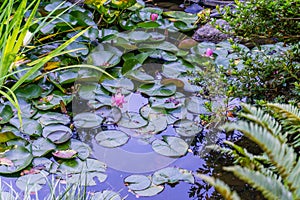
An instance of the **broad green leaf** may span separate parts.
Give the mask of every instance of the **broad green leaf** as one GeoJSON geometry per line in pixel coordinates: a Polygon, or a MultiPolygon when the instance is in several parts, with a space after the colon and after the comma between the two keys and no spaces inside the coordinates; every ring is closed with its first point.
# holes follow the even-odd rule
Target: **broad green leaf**
{"type": "Polygon", "coordinates": [[[139,91],[149,96],[154,96],[165,97],[173,95],[176,91],[176,85],[172,84],[164,85],[158,84],[160,83],[157,83],[153,84],[144,84],[139,87],[139,91]]]}
{"type": "Polygon", "coordinates": [[[75,115],[74,119],[73,117],[75,127],[78,128],[87,128],[85,129],[99,127],[101,124],[103,120],[100,116],[94,113],[86,112],[84,113],[82,113],[75,115]]]}
{"type": "Polygon", "coordinates": [[[187,137],[192,137],[201,132],[203,129],[200,125],[193,121],[186,119],[182,119],[177,121],[173,124],[173,126],[175,129],[176,133],[177,133],[182,136],[187,137]]]}
{"type": "Polygon", "coordinates": [[[23,123],[21,128],[20,122],[18,118],[13,118],[10,120],[10,124],[14,125],[17,128],[22,132],[25,134],[32,136],[40,136],[42,132],[42,127],[38,122],[38,121],[33,119],[23,118],[22,121],[23,123]]]}
{"type": "Polygon", "coordinates": [[[40,118],[38,119],[39,123],[43,126],[46,126],[52,124],[61,124],[66,125],[70,123],[70,117],[68,115],[60,113],[54,112],[47,112],[43,114],[42,114],[40,118]]]}
{"type": "Polygon", "coordinates": [[[40,97],[41,93],[42,95],[42,90],[38,85],[34,84],[31,84],[27,85],[28,86],[18,88],[15,92],[15,94],[19,97],[26,99],[32,99],[40,97]]]}
{"type": "Polygon", "coordinates": [[[63,125],[48,125],[43,128],[43,137],[47,138],[52,142],[55,144],[59,144],[63,143],[67,141],[71,138],[72,134],[72,130],[68,127],[63,125]]]}
{"type": "Polygon", "coordinates": [[[14,116],[13,111],[10,105],[2,105],[4,104],[0,105],[0,124],[4,124],[8,122],[9,122],[9,121],[13,116],[13,114],[14,116]]]}
{"type": "Polygon", "coordinates": [[[118,123],[118,125],[123,127],[133,129],[142,127],[148,124],[148,122],[139,115],[139,113],[130,112],[126,112],[122,114],[122,118],[121,119],[118,123]]]}
{"type": "Polygon", "coordinates": [[[158,194],[164,190],[164,186],[162,185],[156,185],[152,184],[151,186],[144,190],[137,191],[133,191],[135,195],[136,194],[138,196],[145,197],[149,197],[154,196],[158,194]]]}
{"type": "Polygon", "coordinates": [[[163,136],[163,139],[161,140],[154,140],[152,143],[152,147],[154,151],[162,155],[170,157],[180,157],[185,155],[186,154],[189,147],[189,146],[185,141],[180,138],[171,136],[163,136]]]}
{"type": "Polygon", "coordinates": [[[101,84],[103,87],[112,93],[116,93],[119,89],[120,90],[122,94],[128,94],[132,92],[134,88],[134,86],[133,82],[129,79],[125,78],[120,78],[122,79],[110,80],[104,80],[101,84]]]}
{"type": "Polygon", "coordinates": [[[153,174],[152,179],[153,184],[160,185],[166,183],[174,184],[180,181],[184,181],[193,184],[194,182],[194,178],[191,172],[186,170],[173,167],[168,167],[157,171],[153,174]]]}
{"type": "Polygon", "coordinates": [[[0,174],[9,174],[14,173],[20,171],[30,165],[33,158],[32,154],[24,147],[20,146],[15,147],[17,148],[13,148],[8,151],[4,152],[1,157],[9,159],[11,162],[12,160],[13,165],[0,165],[0,174]]]}
{"type": "Polygon", "coordinates": [[[131,175],[127,177],[124,180],[125,185],[131,190],[136,191],[144,190],[150,187],[151,183],[151,179],[150,181],[149,177],[142,175],[131,175]]]}
{"type": "Polygon", "coordinates": [[[122,115],[121,111],[118,107],[114,107],[107,105],[103,105],[105,106],[102,106],[95,111],[95,113],[102,117],[104,119],[103,123],[106,124],[111,124],[116,123],[121,120],[122,115]]]}
{"type": "Polygon", "coordinates": [[[32,149],[32,153],[34,157],[39,157],[43,156],[47,154],[56,148],[56,146],[47,139],[42,137],[41,137],[36,140],[33,141],[31,147],[32,149]]]}
{"type": "Polygon", "coordinates": [[[99,145],[106,147],[112,148],[124,145],[129,140],[129,136],[125,133],[121,131],[115,130],[105,130],[107,131],[102,131],[98,133],[95,137],[95,139],[99,145]]]}

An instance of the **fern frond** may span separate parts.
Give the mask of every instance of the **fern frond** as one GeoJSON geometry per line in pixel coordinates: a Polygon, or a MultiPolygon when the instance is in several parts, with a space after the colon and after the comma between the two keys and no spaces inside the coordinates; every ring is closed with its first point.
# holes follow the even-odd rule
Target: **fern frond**
{"type": "Polygon", "coordinates": [[[297,107],[287,104],[274,104],[270,103],[266,105],[275,112],[275,117],[277,117],[280,121],[282,125],[287,133],[292,135],[296,135],[294,143],[295,146],[300,146],[300,121],[300,111],[297,107]]]}
{"type": "Polygon", "coordinates": [[[197,176],[207,182],[211,185],[214,186],[217,191],[227,200],[240,200],[240,198],[236,192],[230,190],[229,186],[222,181],[218,179],[215,179],[211,177],[207,176],[203,174],[197,174],[197,176]]]}
{"type": "MultiPolygon", "coordinates": [[[[293,171],[295,163],[297,163],[297,157],[295,153],[293,148],[289,147],[286,143],[282,143],[278,138],[268,132],[268,130],[261,126],[257,124],[251,122],[249,123],[244,121],[240,121],[235,124],[226,124],[224,127],[228,130],[238,130],[242,132],[250,139],[260,146],[261,149],[266,153],[270,160],[273,165],[277,167],[278,172],[281,176],[281,177],[287,181],[287,185],[290,187],[291,191],[295,190],[295,183],[291,182],[289,177],[293,171]]],[[[300,199],[300,196],[297,197],[300,199]]]]}
{"type": "Polygon", "coordinates": [[[265,128],[271,133],[274,135],[278,136],[281,142],[286,142],[287,140],[286,136],[282,135],[282,127],[280,123],[279,123],[272,117],[261,109],[250,105],[244,104],[242,104],[244,112],[240,114],[241,116],[258,124],[265,128]]]}
{"type": "Polygon", "coordinates": [[[279,200],[293,200],[293,196],[291,192],[285,188],[283,184],[281,183],[281,179],[276,177],[276,175],[272,175],[266,176],[260,173],[261,172],[256,172],[246,168],[243,168],[239,166],[234,166],[232,167],[228,167],[224,168],[225,170],[233,172],[235,176],[239,177],[242,180],[246,182],[256,189],[260,190],[264,196],[266,198],[272,200],[278,199],[279,200]]]}

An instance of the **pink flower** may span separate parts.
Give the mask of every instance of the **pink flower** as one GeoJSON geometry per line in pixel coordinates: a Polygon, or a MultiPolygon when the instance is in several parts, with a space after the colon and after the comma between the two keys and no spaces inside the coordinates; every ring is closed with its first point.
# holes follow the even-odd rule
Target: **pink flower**
{"type": "Polygon", "coordinates": [[[124,99],[125,96],[123,95],[119,92],[118,92],[113,96],[112,97],[112,106],[117,106],[121,108],[123,107],[123,103],[127,103],[126,102],[124,99]]]}
{"type": "Polygon", "coordinates": [[[156,21],[158,17],[158,14],[154,13],[153,12],[150,16],[150,18],[152,21],[156,21]]]}
{"type": "Polygon", "coordinates": [[[207,48],[205,55],[205,56],[209,57],[213,55],[213,50],[209,48],[207,48]]]}

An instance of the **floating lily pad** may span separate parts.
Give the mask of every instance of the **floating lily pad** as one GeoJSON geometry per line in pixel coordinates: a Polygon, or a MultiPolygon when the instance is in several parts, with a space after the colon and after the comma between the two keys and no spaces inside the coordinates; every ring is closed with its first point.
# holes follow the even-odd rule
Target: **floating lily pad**
{"type": "Polygon", "coordinates": [[[52,155],[58,158],[67,159],[71,159],[75,157],[76,157],[77,151],[70,149],[66,150],[59,150],[52,153],[52,155]]]}
{"type": "Polygon", "coordinates": [[[4,143],[14,139],[18,138],[20,137],[15,134],[14,133],[13,131],[9,130],[6,128],[7,129],[2,130],[4,129],[1,130],[0,135],[0,143],[4,143]]]}
{"type": "Polygon", "coordinates": [[[166,85],[162,85],[157,83],[155,84],[144,84],[139,87],[139,91],[149,96],[156,96],[165,97],[173,95],[176,91],[176,85],[172,84],[166,85]]]}
{"type": "Polygon", "coordinates": [[[46,126],[52,124],[61,124],[66,125],[70,123],[70,117],[68,115],[55,112],[48,112],[43,114],[42,114],[40,118],[38,120],[41,125],[46,126]]]}
{"type": "Polygon", "coordinates": [[[90,64],[97,66],[101,66],[103,68],[109,68],[117,65],[120,61],[121,60],[120,56],[120,52],[117,48],[110,46],[112,47],[106,47],[102,45],[100,45],[95,49],[94,49],[92,53],[89,54],[87,63],[90,64]]]}
{"type": "Polygon", "coordinates": [[[161,50],[154,50],[154,52],[153,50],[149,56],[152,58],[157,59],[161,59],[167,61],[176,61],[178,59],[177,56],[176,56],[173,54],[172,53],[161,50]]]}
{"type": "Polygon", "coordinates": [[[10,120],[10,124],[14,125],[16,127],[22,132],[25,134],[32,136],[40,136],[42,132],[42,127],[38,122],[37,120],[36,120],[25,118],[22,119],[22,126],[21,128],[20,122],[18,118],[13,118],[10,120]]]}
{"type": "Polygon", "coordinates": [[[63,70],[56,72],[54,73],[56,74],[53,74],[53,76],[48,75],[51,77],[52,77],[53,81],[58,82],[60,84],[66,84],[73,83],[78,77],[78,69],[66,69],[68,70],[63,70]]]}
{"type": "Polygon", "coordinates": [[[151,36],[150,34],[144,31],[133,31],[128,34],[130,40],[137,42],[144,41],[148,40],[151,36]]]}
{"type": "Polygon", "coordinates": [[[191,97],[187,99],[187,108],[189,112],[197,114],[210,114],[205,107],[205,102],[207,102],[207,100],[204,100],[198,97],[191,97]]]}
{"type": "Polygon", "coordinates": [[[137,191],[133,191],[134,193],[135,194],[142,197],[142,196],[147,197],[154,196],[158,194],[164,190],[164,186],[162,185],[156,185],[152,184],[151,186],[144,190],[137,191]]]}
{"type": "Polygon", "coordinates": [[[113,191],[107,190],[105,190],[101,192],[96,192],[96,193],[92,195],[91,200],[122,200],[119,194],[113,191]]]}
{"type": "Polygon", "coordinates": [[[192,137],[201,132],[204,129],[201,126],[193,121],[187,119],[183,119],[175,122],[173,126],[175,129],[176,133],[177,133],[182,136],[187,137],[192,137]]]}
{"type": "Polygon", "coordinates": [[[149,188],[151,184],[151,179],[150,181],[149,177],[142,175],[131,175],[127,177],[124,180],[125,185],[131,190],[135,191],[139,190],[143,190],[149,188]]]}
{"type": "Polygon", "coordinates": [[[103,119],[98,115],[94,113],[86,112],[78,114],[73,118],[75,127],[78,128],[84,128],[88,129],[89,128],[93,128],[97,127],[101,125],[103,119]]]}
{"type": "Polygon", "coordinates": [[[154,81],[154,77],[153,77],[145,72],[143,69],[139,68],[140,69],[130,71],[125,74],[125,76],[132,79],[137,80],[141,82],[149,83],[153,83],[154,81]]]}
{"type": "Polygon", "coordinates": [[[180,138],[171,136],[163,136],[163,140],[154,140],[152,143],[152,147],[154,151],[162,155],[170,157],[180,157],[185,155],[186,154],[189,147],[189,146],[185,141],[180,138]]]}
{"type": "MultiPolygon", "coordinates": [[[[166,129],[168,125],[167,121],[167,117],[165,114],[161,113],[148,113],[147,116],[147,120],[149,121],[147,125],[147,126],[142,127],[136,130],[136,132],[144,134],[156,134],[161,132],[166,129]]],[[[144,114],[146,114],[145,112],[144,114]]]]}
{"type": "Polygon", "coordinates": [[[121,111],[118,107],[114,107],[107,105],[103,105],[105,106],[102,106],[95,111],[95,113],[101,116],[104,120],[103,124],[104,123],[107,124],[111,124],[116,123],[121,119],[122,115],[121,111]]]}
{"type": "Polygon", "coordinates": [[[4,152],[1,156],[3,158],[5,158],[11,161],[12,163],[12,165],[6,164],[8,165],[0,165],[0,173],[5,174],[9,174],[14,173],[20,171],[30,165],[33,158],[32,154],[24,147],[22,146],[18,146],[15,148],[13,148],[8,151],[4,152]]]}
{"type": "Polygon", "coordinates": [[[98,181],[103,182],[107,179],[107,175],[103,173],[106,171],[106,166],[104,163],[94,159],[88,159],[84,161],[82,161],[79,159],[73,159],[69,160],[66,160],[59,165],[58,170],[61,173],[62,177],[65,177],[66,181],[71,184],[74,183],[79,184],[85,186],[95,186],[96,184],[94,178],[98,178],[98,181]]]}
{"type": "Polygon", "coordinates": [[[181,60],[179,60],[175,62],[171,62],[169,63],[163,64],[162,69],[162,74],[168,78],[177,78],[184,73],[185,73],[189,70],[193,70],[195,69],[194,66],[181,60]]]}
{"type": "Polygon", "coordinates": [[[168,183],[172,184],[176,183],[180,181],[184,181],[193,184],[194,182],[194,178],[191,172],[190,172],[186,170],[172,167],[168,167],[157,171],[153,174],[152,179],[153,184],[159,185],[161,184],[168,183]]]}
{"type": "Polygon", "coordinates": [[[171,43],[166,41],[161,41],[163,42],[155,43],[143,43],[140,45],[139,46],[139,50],[148,49],[158,49],[171,52],[177,52],[178,50],[178,49],[175,45],[171,43]]]}
{"type": "Polygon", "coordinates": [[[43,171],[43,173],[33,174],[29,174],[19,177],[16,181],[16,186],[21,190],[28,192],[36,192],[40,190],[47,182],[47,175],[49,174],[43,171]]]}
{"type": "Polygon", "coordinates": [[[88,100],[94,100],[96,95],[95,92],[95,90],[100,86],[96,83],[83,83],[85,84],[81,84],[78,91],[78,94],[81,99],[88,100]]]}
{"type": "Polygon", "coordinates": [[[120,79],[112,80],[105,80],[101,83],[103,87],[112,93],[116,93],[119,89],[120,90],[122,94],[128,94],[132,92],[134,88],[134,84],[133,83],[130,79],[124,78],[120,79]]]}
{"type": "Polygon", "coordinates": [[[87,159],[89,157],[92,150],[90,146],[87,144],[75,139],[71,139],[70,142],[71,143],[70,148],[77,151],[77,154],[78,158],[82,159],[83,160],[87,159]]]}
{"type": "Polygon", "coordinates": [[[60,106],[61,101],[65,103],[63,104],[68,104],[72,99],[72,95],[68,95],[64,94],[60,91],[54,91],[54,92],[47,96],[45,96],[41,98],[38,100],[33,101],[34,106],[39,109],[42,110],[47,110],[55,108],[60,106]]]}
{"type": "Polygon", "coordinates": [[[44,126],[43,133],[43,137],[47,138],[52,142],[55,144],[59,144],[63,143],[67,141],[71,138],[72,134],[72,130],[68,127],[63,125],[49,125],[45,127],[44,126]]]}
{"type": "Polygon", "coordinates": [[[23,98],[28,99],[32,99],[37,98],[41,95],[42,91],[42,90],[38,85],[34,84],[31,84],[27,85],[28,86],[18,88],[15,92],[16,95],[23,98]]]}
{"type": "Polygon", "coordinates": [[[173,96],[168,98],[160,97],[150,97],[149,100],[151,107],[156,108],[170,109],[174,109],[179,107],[183,105],[184,99],[177,98],[173,96]]]}
{"type": "Polygon", "coordinates": [[[36,140],[33,141],[31,146],[32,148],[32,153],[34,157],[40,157],[45,155],[56,148],[56,146],[47,139],[41,137],[36,140]]]}
{"type": "Polygon", "coordinates": [[[13,116],[14,115],[13,112],[12,108],[8,105],[2,105],[4,104],[0,105],[0,124],[4,124],[8,122],[9,122],[9,121],[13,116]]]}
{"type": "Polygon", "coordinates": [[[125,133],[121,131],[115,130],[105,130],[107,131],[102,131],[97,134],[95,138],[95,139],[99,145],[106,147],[112,148],[124,145],[129,140],[129,136],[125,133]]]}
{"type": "Polygon", "coordinates": [[[139,115],[139,113],[130,112],[126,112],[122,114],[122,118],[121,119],[118,123],[118,125],[127,128],[129,128],[133,129],[142,127],[148,124],[148,122],[139,115]]]}

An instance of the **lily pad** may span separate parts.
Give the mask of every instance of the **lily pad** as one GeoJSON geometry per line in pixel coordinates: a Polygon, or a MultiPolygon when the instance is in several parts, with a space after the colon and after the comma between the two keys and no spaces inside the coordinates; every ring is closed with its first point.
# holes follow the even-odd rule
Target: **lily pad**
{"type": "Polygon", "coordinates": [[[96,192],[91,198],[91,200],[122,200],[119,194],[113,191],[107,190],[105,190],[101,192],[96,192]]]}
{"type": "Polygon", "coordinates": [[[205,102],[207,102],[207,100],[202,99],[198,97],[191,97],[187,99],[187,108],[189,112],[197,114],[210,114],[210,112],[208,112],[208,111],[205,107],[205,102]]]}
{"type": "Polygon", "coordinates": [[[42,110],[47,110],[55,108],[60,107],[61,101],[65,103],[63,104],[68,104],[72,99],[72,95],[68,95],[64,94],[60,91],[54,91],[54,92],[48,95],[43,97],[38,100],[33,101],[34,106],[39,109],[42,110]]]}
{"type": "Polygon", "coordinates": [[[13,118],[10,120],[10,124],[14,125],[16,127],[22,132],[25,134],[32,136],[40,136],[42,132],[42,127],[38,122],[37,120],[36,120],[25,118],[22,119],[22,126],[21,128],[20,122],[18,118],[13,118]]]}
{"type": "Polygon", "coordinates": [[[24,147],[22,146],[18,146],[15,148],[13,148],[8,151],[4,152],[1,156],[3,158],[5,158],[11,161],[12,163],[12,165],[0,165],[0,173],[5,174],[9,174],[14,173],[20,171],[30,165],[33,158],[32,154],[24,147]]]}
{"type": "Polygon", "coordinates": [[[14,115],[13,112],[12,107],[11,109],[10,105],[2,105],[4,104],[0,105],[0,124],[4,124],[8,122],[9,122],[9,121],[13,116],[14,115]]]}
{"type": "Polygon", "coordinates": [[[77,151],[70,149],[66,150],[59,150],[52,153],[52,155],[58,158],[67,159],[71,159],[76,157],[77,151]]]}
{"type": "Polygon", "coordinates": [[[185,155],[186,154],[189,147],[189,146],[185,141],[180,138],[171,136],[163,136],[163,140],[154,140],[152,143],[152,147],[154,151],[162,155],[170,157],[180,157],[185,155]]]}
{"type": "Polygon", "coordinates": [[[38,119],[39,123],[43,126],[46,126],[52,124],[61,124],[66,125],[70,123],[70,117],[68,115],[55,112],[49,112],[42,114],[40,118],[38,119]]]}
{"type": "Polygon", "coordinates": [[[142,68],[140,68],[136,70],[132,70],[126,73],[125,76],[131,79],[132,79],[142,82],[149,83],[153,83],[154,81],[154,77],[153,77],[145,72],[142,68]]]}
{"type": "Polygon", "coordinates": [[[148,40],[151,36],[150,34],[144,31],[133,31],[128,34],[130,40],[134,41],[135,42],[139,42],[143,41],[143,42],[148,40]]]}
{"type": "Polygon", "coordinates": [[[155,43],[143,43],[140,45],[139,46],[139,50],[157,49],[158,49],[171,52],[177,52],[178,50],[178,49],[175,45],[171,43],[166,41],[161,41],[163,42],[155,43]]]}
{"type": "Polygon", "coordinates": [[[173,95],[176,91],[176,85],[173,84],[163,85],[157,83],[155,84],[144,84],[139,87],[139,91],[149,96],[156,96],[165,97],[173,95]]]}
{"type": "Polygon", "coordinates": [[[105,80],[101,83],[103,87],[112,93],[115,93],[120,90],[122,94],[128,94],[132,92],[134,88],[134,84],[133,83],[130,79],[124,78],[120,79],[112,80],[105,80]]]}
{"type": "Polygon", "coordinates": [[[0,133],[0,143],[4,143],[14,139],[19,138],[19,136],[15,135],[13,131],[7,130],[8,129],[4,130],[2,129],[0,133]]]}
{"type": "Polygon", "coordinates": [[[149,100],[151,107],[156,108],[170,109],[174,109],[182,106],[184,101],[184,99],[180,99],[173,96],[168,98],[160,97],[150,97],[149,100]]]}
{"type": "Polygon", "coordinates": [[[21,190],[28,192],[36,192],[40,190],[47,182],[47,175],[49,174],[43,171],[43,173],[33,174],[29,174],[19,177],[16,181],[16,186],[21,190]]]}
{"type": "Polygon", "coordinates": [[[142,196],[147,197],[154,196],[158,194],[164,190],[164,186],[162,185],[156,185],[152,184],[151,186],[144,190],[137,191],[133,191],[137,196],[141,196],[142,198],[142,196]]]}
{"type": "Polygon", "coordinates": [[[120,56],[120,51],[116,48],[112,47],[109,49],[104,49],[106,48],[102,45],[100,45],[95,49],[94,49],[92,53],[89,54],[87,63],[92,65],[99,66],[103,68],[109,68],[117,65],[120,61],[121,60],[120,56]]]}
{"type": "Polygon", "coordinates": [[[183,119],[176,121],[173,126],[175,129],[176,133],[177,133],[182,136],[187,137],[192,137],[201,132],[204,129],[201,126],[193,121],[186,119],[183,119]]]}
{"type": "Polygon", "coordinates": [[[98,127],[99,126],[101,125],[103,119],[98,115],[94,113],[86,112],[78,114],[73,118],[75,127],[78,128],[85,128],[85,129],[98,127]]]}
{"type": "Polygon", "coordinates": [[[66,160],[59,165],[58,170],[63,178],[64,176],[67,182],[67,183],[74,184],[74,183],[79,184],[83,186],[95,186],[96,184],[94,178],[97,178],[99,182],[103,182],[107,179],[107,175],[103,173],[106,171],[106,166],[104,163],[94,159],[88,159],[84,161],[82,161],[79,159],[73,159],[69,160],[66,160]]]}
{"type": "Polygon", "coordinates": [[[142,175],[131,175],[127,177],[124,180],[125,185],[129,188],[129,189],[134,191],[147,189],[151,185],[151,181],[148,176],[142,175]]]}
{"type": "Polygon", "coordinates": [[[101,116],[104,120],[104,122],[102,123],[108,124],[112,124],[116,123],[121,119],[122,115],[121,111],[118,107],[114,107],[107,105],[103,105],[105,106],[102,106],[95,111],[95,113],[101,116]]]}
{"type": "Polygon", "coordinates": [[[47,139],[42,137],[35,140],[33,141],[31,146],[32,148],[32,153],[34,157],[40,157],[45,155],[50,152],[56,148],[56,146],[47,139]]]}
{"type": "Polygon", "coordinates": [[[38,98],[42,93],[42,88],[35,84],[30,84],[24,87],[21,87],[16,90],[15,93],[18,97],[21,97],[27,99],[31,99],[38,98]]]}
{"type": "Polygon", "coordinates": [[[63,143],[67,141],[71,138],[72,134],[72,130],[68,127],[63,125],[49,125],[45,127],[44,127],[42,135],[43,135],[43,137],[47,138],[52,142],[55,144],[59,144],[63,143]]]}
{"type": "Polygon", "coordinates": [[[184,181],[193,184],[194,182],[194,178],[191,172],[190,172],[186,170],[173,167],[169,167],[162,169],[155,172],[152,177],[152,182],[157,185],[168,183],[172,184],[176,183],[180,181],[184,181]]]}
{"type": "Polygon", "coordinates": [[[129,136],[125,133],[121,131],[115,130],[105,130],[107,131],[102,131],[97,134],[95,138],[95,139],[99,145],[106,147],[112,148],[124,145],[129,140],[129,136]]]}
{"type": "Polygon", "coordinates": [[[123,127],[133,129],[142,127],[148,124],[148,122],[139,115],[139,113],[130,112],[126,112],[122,114],[122,118],[121,119],[118,123],[118,125],[123,127]]]}

